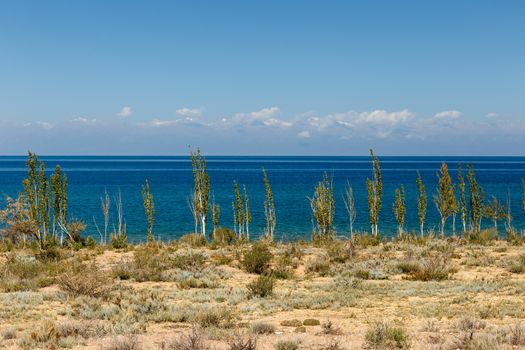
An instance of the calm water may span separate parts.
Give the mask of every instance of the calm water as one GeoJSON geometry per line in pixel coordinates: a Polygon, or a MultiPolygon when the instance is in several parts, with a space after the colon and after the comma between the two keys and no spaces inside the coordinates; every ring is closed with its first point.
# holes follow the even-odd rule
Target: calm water
{"type": "MultiPolygon", "coordinates": [[[[335,221],[338,234],[348,234],[348,224],[342,196],[345,184],[348,180],[353,186],[358,209],[355,225],[356,230],[368,230],[368,220],[365,183],[366,176],[372,176],[369,157],[224,157],[207,157],[212,190],[217,203],[221,206],[221,225],[232,227],[231,203],[233,198],[233,179],[247,186],[250,198],[253,220],[250,230],[256,236],[262,232],[264,225],[263,210],[264,190],[261,167],[266,169],[274,192],[277,215],[277,236],[286,239],[310,237],[311,227],[310,209],[306,197],[311,195],[315,185],[326,171],[333,176],[336,205],[335,221]]],[[[88,225],[88,234],[96,234],[93,222],[93,216],[101,226],[103,220],[100,208],[100,197],[106,188],[113,195],[120,189],[122,194],[129,239],[135,241],[144,239],[146,223],[141,200],[141,185],[148,177],[154,194],[157,211],[154,232],[163,239],[171,239],[193,230],[193,220],[187,205],[187,198],[193,186],[191,167],[188,157],[84,157],[57,156],[41,158],[50,170],[59,163],[69,178],[70,216],[84,220],[88,225]]],[[[494,195],[504,202],[510,193],[515,226],[520,229],[525,227],[525,218],[521,210],[521,178],[525,176],[525,157],[381,157],[384,185],[383,207],[380,216],[380,230],[385,234],[393,235],[396,227],[391,207],[395,187],[404,183],[407,197],[407,229],[414,230],[418,228],[415,184],[416,170],[420,171],[426,184],[429,197],[428,227],[438,228],[439,220],[431,196],[435,191],[436,173],[442,161],[447,162],[455,180],[458,161],[465,165],[470,162],[475,166],[479,182],[484,186],[487,196],[494,195]]],[[[26,176],[25,157],[11,156],[1,156],[0,161],[0,194],[14,196],[22,190],[21,181],[26,176]]],[[[113,202],[111,213],[115,214],[113,202]]]]}

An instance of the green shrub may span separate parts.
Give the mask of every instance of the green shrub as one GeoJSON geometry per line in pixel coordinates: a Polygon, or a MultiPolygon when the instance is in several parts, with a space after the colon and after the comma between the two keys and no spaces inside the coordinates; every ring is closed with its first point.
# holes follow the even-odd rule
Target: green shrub
{"type": "Polygon", "coordinates": [[[249,292],[249,297],[258,296],[263,298],[272,294],[274,285],[274,278],[270,275],[260,275],[257,279],[247,285],[247,288],[249,292]]]}
{"type": "Polygon", "coordinates": [[[247,272],[252,273],[261,274],[267,271],[270,265],[273,256],[266,244],[261,242],[257,242],[252,245],[251,249],[245,252],[243,258],[242,263],[244,267],[247,272]]]}
{"type": "Polygon", "coordinates": [[[111,281],[106,272],[100,270],[94,263],[88,265],[78,261],[73,261],[66,272],[59,276],[57,281],[60,287],[65,291],[73,295],[84,295],[94,297],[99,297],[106,296],[109,292],[111,288],[111,281]]]}
{"type": "Polygon", "coordinates": [[[497,240],[498,238],[498,231],[493,228],[489,228],[491,229],[487,229],[481,230],[476,232],[476,231],[471,232],[468,236],[471,243],[479,244],[482,245],[486,245],[492,241],[497,240]]]}
{"type": "Polygon", "coordinates": [[[193,248],[203,247],[207,246],[208,242],[207,243],[206,237],[199,233],[192,233],[184,235],[179,239],[180,242],[188,245],[193,248]]]}
{"type": "Polygon", "coordinates": [[[317,319],[306,319],[303,321],[303,325],[306,326],[317,326],[321,324],[319,320],[317,319]]]}
{"type": "Polygon", "coordinates": [[[203,309],[197,312],[194,317],[193,320],[196,324],[203,328],[213,327],[224,328],[231,328],[234,326],[236,317],[232,310],[228,308],[211,308],[207,309],[203,309]]]}
{"type": "Polygon", "coordinates": [[[509,271],[513,273],[520,274],[525,272],[525,254],[522,255],[517,258],[517,261],[512,261],[508,268],[509,271]]]}
{"type": "Polygon", "coordinates": [[[113,249],[124,249],[128,247],[127,235],[124,233],[121,234],[112,234],[110,235],[111,241],[111,245],[113,249]]]}
{"type": "Polygon", "coordinates": [[[246,337],[241,336],[237,336],[237,337],[230,341],[228,345],[229,345],[229,350],[256,350],[256,346],[257,342],[256,338],[250,336],[246,337]]]}
{"type": "Polygon", "coordinates": [[[296,350],[300,347],[299,346],[297,341],[289,340],[280,340],[275,346],[275,350],[296,350]]]}
{"type": "Polygon", "coordinates": [[[365,338],[366,345],[370,348],[379,349],[408,349],[410,345],[409,336],[404,328],[393,326],[386,322],[379,322],[369,328],[366,333],[365,338]]]}
{"type": "Polygon", "coordinates": [[[260,335],[263,334],[273,334],[275,331],[276,327],[272,324],[261,322],[258,322],[250,324],[250,329],[251,333],[260,335]]]}
{"type": "Polygon", "coordinates": [[[321,276],[327,276],[330,271],[330,266],[329,262],[328,257],[317,257],[308,261],[305,267],[306,272],[309,273],[317,273],[321,276]]]}
{"type": "Polygon", "coordinates": [[[228,228],[222,227],[217,227],[213,235],[213,242],[214,244],[223,245],[228,245],[233,244],[236,240],[237,236],[235,232],[232,230],[228,228]]]}
{"type": "Polygon", "coordinates": [[[448,266],[448,261],[445,257],[436,256],[428,259],[419,264],[419,268],[411,273],[411,279],[415,280],[424,281],[440,281],[448,279],[456,270],[448,266]]]}

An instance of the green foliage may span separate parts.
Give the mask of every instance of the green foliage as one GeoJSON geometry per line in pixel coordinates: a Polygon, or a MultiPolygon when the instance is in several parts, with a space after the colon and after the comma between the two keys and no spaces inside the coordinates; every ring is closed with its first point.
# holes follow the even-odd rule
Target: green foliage
{"type": "Polygon", "coordinates": [[[146,179],[145,185],[142,186],[142,192],[143,204],[147,221],[148,226],[147,230],[147,234],[148,242],[153,242],[153,228],[155,217],[155,208],[153,195],[150,188],[149,181],[146,179]]]}
{"type": "Polygon", "coordinates": [[[269,249],[267,245],[261,242],[257,242],[252,245],[250,250],[246,251],[243,258],[242,263],[243,266],[247,272],[252,273],[261,274],[267,271],[270,265],[273,256],[269,249]]]}
{"type": "Polygon", "coordinates": [[[506,218],[507,214],[506,209],[501,203],[495,196],[492,196],[492,200],[488,203],[485,205],[484,212],[484,216],[489,219],[493,221],[495,232],[496,230],[496,234],[498,230],[498,226],[497,224],[500,219],[506,218]]]}
{"type": "Polygon", "coordinates": [[[249,292],[250,297],[258,296],[263,298],[272,294],[274,285],[274,280],[273,276],[269,275],[260,275],[252,282],[247,285],[247,288],[249,292]]]}
{"type": "Polygon", "coordinates": [[[265,334],[271,334],[275,333],[276,328],[273,324],[262,322],[256,322],[251,324],[250,325],[250,331],[251,333],[260,335],[265,334]]]}
{"type": "Polygon", "coordinates": [[[299,345],[297,341],[289,340],[279,340],[275,346],[275,350],[295,350],[299,349],[299,345]]]}
{"type": "Polygon", "coordinates": [[[124,225],[124,229],[122,232],[112,233],[111,236],[111,245],[113,249],[123,249],[127,248],[128,244],[126,231],[124,225]]]}
{"type": "Polygon", "coordinates": [[[325,240],[332,239],[334,234],[333,229],[333,225],[335,210],[335,205],[333,193],[333,186],[332,181],[325,171],[323,178],[323,180],[318,183],[315,189],[313,197],[309,198],[313,219],[313,225],[312,240],[325,240]]]}
{"type": "Polygon", "coordinates": [[[216,226],[215,231],[213,238],[213,243],[221,245],[229,245],[233,244],[236,240],[237,237],[235,232],[232,230],[228,228],[222,227],[217,227],[216,226]]]}
{"type": "Polygon", "coordinates": [[[488,229],[473,231],[468,235],[468,238],[469,242],[481,245],[486,245],[490,243],[490,242],[498,239],[498,233],[495,229],[491,228],[492,229],[488,229]]]}
{"type": "Polygon", "coordinates": [[[455,187],[452,183],[446,163],[443,162],[440,169],[439,173],[436,174],[438,178],[438,193],[434,197],[434,202],[439,213],[441,217],[441,237],[444,238],[445,236],[445,225],[448,218],[453,214],[455,206],[456,199],[455,198],[455,187]]]}
{"type": "Polygon", "coordinates": [[[382,178],[380,166],[378,158],[374,154],[372,149],[370,149],[371,161],[372,161],[373,179],[366,178],[367,197],[368,201],[369,216],[371,228],[371,232],[373,236],[379,236],[378,223],[382,202],[382,178]]]}
{"type": "Polygon", "coordinates": [[[465,186],[465,182],[462,171],[461,164],[459,164],[458,167],[458,185],[460,193],[459,196],[459,208],[461,215],[462,229],[463,235],[466,235],[467,231],[467,223],[468,211],[466,197],[465,186]]]}
{"type": "Polygon", "coordinates": [[[380,322],[371,326],[367,331],[365,337],[366,344],[369,348],[378,349],[408,349],[410,346],[410,341],[409,336],[405,329],[401,327],[394,326],[386,322],[380,322]]]}
{"type": "Polygon", "coordinates": [[[418,170],[416,182],[418,194],[418,214],[420,226],[420,237],[424,237],[424,227],[426,219],[427,211],[427,198],[426,189],[421,176],[420,172],[418,170]]]}
{"type": "Polygon", "coordinates": [[[483,189],[478,183],[476,179],[474,169],[471,163],[468,166],[467,178],[469,186],[469,200],[470,212],[471,226],[473,231],[478,233],[481,229],[481,223],[483,216],[484,206],[484,202],[485,194],[483,189]]]}
{"type": "Polygon", "coordinates": [[[59,165],[57,165],[54,174],[50,176],[51,183],[51,189],[53,196],[53,216],[52,235],[54,240],[57,241],[57,231],[59,227],[61,234],[60,241],[62,245],[63,242],[64,231],[67,226],[67,215],[68,201],[67,190],[68,182],[67,177],[64,173],[63,176],[59,165]]]}
{"type": "Polygon", "coordinates": [[[267,174],[263,166],[262,170],[263,174],[263,179],[266,193],[264,203],[264,209],[265,223],[266,227],[265,232],[266,238],[272,241],[274,240],[276,223],[276,214],[275,209],[274,198],[273,194],[267,174]]]}
{"type": "Polygon", "coordinates": [[[516,259],[517,260],[511,262],[508,268],[509,271],[513,273],[520,274],[525,273],[525,254],[521,255],[516,259]]]}
{"type": "Polygon", "coordinates": [[[181,236],[179,240],[180,242],[188,245],[193,248],[202,247],[207,246],[208,243],[206,239],[202,234],[195,233],[192,233],[181,236]]]}
{"type": "Polygon", "coordinates": [[[395,217],[398,224],[398,234],[401,239],[403,237],[404,229],[405,217],[406,213],[405,194],[404,186],[402,184],[401,187],[395,190],[395,200],[393,206],[393,212],[395,217]]]}
{"type": "Polygon", "coordinates": [[[28,174],[27,178],[22,181],[28,206],[29,212],[29,220],[34,223],[35,230],[34,235],[38,242],[41,249],[44,249],[51,239],[49,234],[50,224],[50,195],[49,184],[45,174],[45,164],[41,161],[39,162],[36,154],[29,152],[26,164],[28,174]],[[39,171],[36,170],[39,165],[39,171]]]}
{"type": "Polygon", "coordinates": [[[202,156],[199,148],[194,152],[190,150],[194,180],[195,212],[200,220],[201,228],[201,233],[204,237],[206,234],[206,219],[208,211],[209,201],[210,183],[209,176],[207,172],[206,161],[204,157],[202,156]]]}

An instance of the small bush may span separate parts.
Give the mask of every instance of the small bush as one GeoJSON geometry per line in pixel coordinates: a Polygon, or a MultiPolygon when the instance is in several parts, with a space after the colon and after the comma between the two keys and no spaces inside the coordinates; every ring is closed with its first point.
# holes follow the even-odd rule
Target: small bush
{"type": "Polygon", "coordinates": [[[256,350],[256,342],[257,344],[256,338],[252,337],[247,337],[239,336],[229,342],[229,350],[256,350]]]}
{"type": "Polygon", "coordinates": [[[252,245],[251,249],[244,253],[242,264],[247,272],[252,273],[261,274],[267,271],[270,265],[273,256],[266,244],[261,242],[257,242],[252,245]]]}
{"type": "Polygon", "coordinates": [[[513,273],[520,274],[525,272],[525,254],[522,255],[517,258],[517,261],[512,261],[508,268],[509,271],[513,273]]]}
{"type": "Polygon", "coordinates": [[[297,350],[299,347],[299,345],[297,341],[289,340],[280,340],[275,346],[275,350],[297,350]]]}
{"type": "Polygon", "coordinates": [[[354,243],[350,241],[346,242],[337,241],[333,241],[327,247],[327,252],[331,262],[342,263],[348,262],[353,259],[356,255],[356,251],[354,243]]]}
{"type": "Polygon", "coordinates": [[[368,329],[365,336],[366,345],[370,348],[389,349],[408,349],[410,344],[407,332],[402,328],[393,326],[385,322],[379,322],[368,329]]]}
{"type": "Polygon", "coordinates": [[[338,342],[335,340],[331,340],[330,343],[320,349],[321,350],[342,350],[344,349],[340,347],[338,342]]]}
{"type": "Polygon", "coordinates": [[[208,350],[210,347],[205,346],[203,338],[200,332],[194,327],[190,334],[184,334],[174,341],[170,343],[163,343],[161,348],[167,350],[208,350]]]}
{"type": "Polygon", "coordinates": [[[188,245],[193,248],[203,247],[207,246],[208,242],[207,243],[206,237],[199,233],[192,233],[184,235],[179,239],[180,242],[188,245]]]}
{"type": "Polygon", "coordinates": [[[237,236],[235,232],[232,230],[228,228],[222,227],[217,227],[214,232],[213,237],[213,242],[214,244],[223,245],[228,245],[233,244],[236,240],[237,236]]]}
{"type": "Polygon", "coordinates": [[[234,313],[230,309],[226,308],[212,308],[208,309],[203,309],[197,312],[193,320],[196,324],[203,328],[213,327],[224,328],[230,328],[234,326],[236,317],[234,313]]]}
{"type": "Polygon", "coordinates": [[[436,256],[428,259],[419,264],[419,268],[411,272],[411,279],[415,280],[424,281],[440,281],[444,280],[449,279],[451,274],[452,274],[456,271],[448,265],[448,260],[444,257],[440,256],[436,256]]]}
{"type": "Polygon", "coordinates": [[[113,249],[124,249],[128,247],[127,235],[124,231],[123,233],[117,234],[112,234],[110,235],[111,241],[111,245],[113,249]]]}
{"type": "Polygon", "coordinates": [[[498,238],[498,232],[494,228],[490,228],[475,232],[471,232],[468,236],[471,243],[479,244],[482,245],[486,245],[492,241],[497,240],[498,238]]]}
{"type": "Polygon", "coordinates": [[[323,322],[322,327],[322,331],[321,333],[325,335],[339,335],[342,333],[341,332],[340,328],[336,326],[329,320],[325,321],[327,322],[323,322]]]}
{"type": "Polygon", "coordinates": [[[250,329],[251,333],[260,335],[263,334],[273,334],[275,331],[276,327],[272,324],[261,322],[258,322],[250,324],[250,329]]]}
{"type": "Polygon", "coordinates": [[[109,277],[105,272],[100,270],[94,263],[87,265],[79,261],[74,261],[65,273],[58,277],[58,285],[65,291],[74,295],[84,295],[94,297],[101,297],[106,295],[109,293],[111,285],[111,281],[109,277]]]}
{"type": "Polygon", "coordinates": [[[303,321],[303,325],[306,326],[317,326],[321,324],[319,320],[315,319],[306,319],[303,321]]]}
{"type": "Polygon", "coordinates": [[[305,269],[307,273],[317,273],[321,276],[326,276],[330,271],[330,266],[328,257],[322,256],[324,257],[317,257],[308,261],[306,265],[305,269]]]}
{"type": "Polygon", "coordinates": [[[117,336],[104,346],[103,347],[104,350],[138,350],[142,349],[138,340],[136,336],[127,337],[123,336],[117,336]]]}
{"type": "Polygon", "coordinates": [[[249,292],[250,297],[258,296],[263,298],[272,294],[274,285],[274,278],[269,275],[260,275],[257,279],[247,285],[247,288],[249,292]]]}
{"type": "Polygon", "coordinates": [[[302,322],[301,321],[296,319],[291,319],[293,320],[284,320],[280,322],[281,327],[282,326],[289,327],[298,327],[302,326],[302,322]]]}

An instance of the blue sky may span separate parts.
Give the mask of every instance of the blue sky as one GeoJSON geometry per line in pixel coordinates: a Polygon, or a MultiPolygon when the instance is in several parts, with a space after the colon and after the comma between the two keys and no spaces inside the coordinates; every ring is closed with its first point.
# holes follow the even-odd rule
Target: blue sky
{"type": "Polygon", "coordinates": [[[21,154],[30,148],[41,154],[185,154],[189,145],[200,145],[207,154],[296,154],[365,155],[370,146],[381,154],[524,155],[525,139],[525,1],[217,1],[42,1],[4,0],[0,2],[0,154],[21,154]]]}

